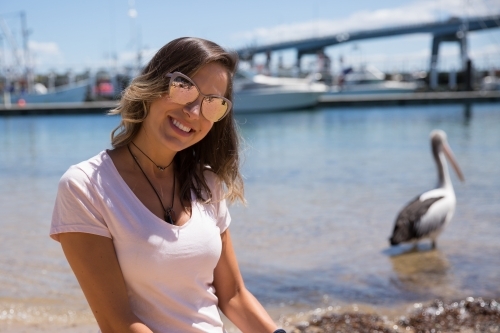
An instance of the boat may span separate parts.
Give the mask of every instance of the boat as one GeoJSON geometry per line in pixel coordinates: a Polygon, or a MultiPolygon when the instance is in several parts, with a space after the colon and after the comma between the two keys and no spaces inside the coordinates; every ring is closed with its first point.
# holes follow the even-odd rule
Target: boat
{"type": "Polygon", "coordinates": [[[384,73],[373,66],[365,65],[356,70],[352,68],[344,69],[342,73],[339,77],[336,84],[331,87],[330,93],[337,94],[369,94],[392,93],[405,93],[414,92],[424,87],[423,81],[416,80],[410,81],[387,80],[384,73]]]}
{"type": "Polygon", "coordinates": [[[495,91],[500,90],[500,78],[495,76],[496,75],[489,75],[484,77],[481,81],[480,88],[481,91],[495,91]]]}
{"type": "Polygon", "coordinates": [[[313,107],[318,104],[319,97],[328,90],[328,86],[308,78],[281,77],[277,77],[261,74],[255,74],[249,71],[238,70],[235,75],[234,82],[234,88],[233,107],[235,113],[241,113],[304,109],[313,107]]]}
{"type": "Polygon", "coordinates": [[[28,93],[24,92],[15,92],[11,94],[4,92],[3,96],[0,96],[0,104],[8,105],[13,104],[21,105],[36,103],[65,103],[84,102],[88,96],[89,90],[89,80],[85,80],[79,82],[62,86],[49,90],[41,84],[37,83],[34,87],[33,92],[28,93]]]}

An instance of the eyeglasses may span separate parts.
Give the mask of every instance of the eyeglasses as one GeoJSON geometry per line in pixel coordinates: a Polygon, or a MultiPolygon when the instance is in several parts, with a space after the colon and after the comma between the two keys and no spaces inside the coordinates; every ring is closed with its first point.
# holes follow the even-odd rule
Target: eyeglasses
{"type": "Polygon", "coordinates": [[[204,117],[212,122],[216,122],[222,119],[230,110],[232,106],[232,102],[226,98],[218,95],[208,95],[202,94],[196,84],[187,76],[179,72],[176,72],[165,75],[170,78],[168,92],[170,100],[177,104],[186,105],[194,102],[201,95],[203,98],[200,110],[204,117]]]}

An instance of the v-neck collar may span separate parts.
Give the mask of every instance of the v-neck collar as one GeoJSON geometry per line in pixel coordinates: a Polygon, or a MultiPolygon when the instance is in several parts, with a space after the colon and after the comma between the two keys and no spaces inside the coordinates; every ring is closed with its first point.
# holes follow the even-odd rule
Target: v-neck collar
{"type": "Polygon", "coordinates": [[[144,204],[136,195],[128,185],[123,178],[116,167],[114,163],[107,150],[102,151],[101,159],[104,166],[109,168],[112,174],[123,189],[135,202],[138,207],[145,211],[153,218],[158,222],[173,228],[181,229],[187,227],[193,219],[195,213],[198,209],[196,197],[191,189],[191,215],[189,219],[183,224],[179,226],[170,224],[166,222],[162,219],[157,216],[147,208],[144,204]]]}

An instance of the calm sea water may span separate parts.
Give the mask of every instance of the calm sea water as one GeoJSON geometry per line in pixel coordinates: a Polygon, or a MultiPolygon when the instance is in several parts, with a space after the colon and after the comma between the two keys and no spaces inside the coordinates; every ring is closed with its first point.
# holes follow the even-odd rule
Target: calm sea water
{"type": "MultiPolygon", "coordinates": [[[[469,111],[462,105],[326,109],[255,115],[239,115],[238,120],[244,140],[244,171],[248,206],[236,205],[231,208],[233,219],[231,228],[239,261],[247,286],[274,316],[330,306],[351,305],[393,309],[439,297],[449,299],[471,296],[500,297],[500,104],[495,104],[471,105],[469,111]],[[453,221],[438,240],[438,250],[432,251],[423,243],[419,252],[399,255],[404,249],[389,249],[388,240],[396,215],[403,205],[418,194],[433,187],[437,176],[430,150],[429,133],[434,128],[443,129],[467,180],[463,184],[452,174],[457,200],[457,208],[453,221]]],[[[93,324],[93,318],[59,245],[47,237],[58,179],[70,165],[88,158],[109,147],[109,133],[118,123],[119,118],[100,115],[63,116],[0,117],[0,332],[16,324],[44,327],[93,324]]]]}

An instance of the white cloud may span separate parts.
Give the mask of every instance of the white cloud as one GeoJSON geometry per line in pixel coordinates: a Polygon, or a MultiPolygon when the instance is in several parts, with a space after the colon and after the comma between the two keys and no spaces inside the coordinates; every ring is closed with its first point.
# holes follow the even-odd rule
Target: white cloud
{"type": "Polygon", "coordinates": [[[497,44],[492,44],[490,45],[484,45],[486,46],[480,48],[474,49],[470,52],[472,58],[478,58],[483,59],[484,62],[494,61],[498,65],[500,62],[500,46],[497,44]]]}
{"type": "MultiPolygon", "coordinates": [[[[125,51],[117,54],[116,61],[110,57],[99,59],[95,59],[88,56],[78,63],[67,61],[64,55],[60,49],[57,43],[51,42],[45,42],[29,41],[32,62],[36,72],[43,72],[53,70],[63,72],[69,69],[75,72],[83,71],[88,69],[95,70],[112,68],[116,66],[119,68],[128,67],[137,67],[137,53],[133,51],[125,51]]],[[[158,50],[149,48],[142,50],[142,65],[148,62],[158,50]]],[[[11,59],[7,59],[11,62],[11,59]]]]}
{"type": "MultiPolygon", "coordinates": [[[[116,56],[116,60],[110,57],[103,59],[95,59],[88,57],[84,59],[81,63],[72,65],[73,70],[77,72],[85,70],[90,69],[94,71],[102,69],[108,69],[110,70],[116,67],[117,71],[121,71],[127,68],[137,68],[137,52],[133,51],[125,51],[117,54],[116,56]]],[[[142,50],[141,55],[141,64],[144,65],[149,61],[158,50],[159,49],[152,49],[148,48],[142,50]]]]}
{"type": "Polygon", "coordinates": [[[58,44],[54,42],[45,42],[29,41],[29,50],[38,54],[57,56],[60,56],[61,54],[58,44]]]}
{"type": "Polygon", "coordinates": [[[20,73],[24,71],[24,67],[27,66],[37,68],[38,66],[42,66],[47,63],[57,65],[64,61],[64,58],[56,42],[47,42],[29,41],[28,48],[29,46],[29,56],[27,60],[23,49],[19,45],[15,48],[10,44],[2,50],[2,54],[4,62],[10,69],[14,73],[18,72],[20,73]]]}
{"type": "MultiPolygon", "coordinates": [[[[401,51],[389,54],[385,53],[371,53],[360,62],[366,64],[366,59],[369,58],[369,64],[377,67],[382,70],[389,72],[393,71],[416,70],[427,70],[429,65],[430,53],[430,48],[423,48],[416,51],[401,51]]],[[[488,68],[500,64],[500,46],[492,44],[478,47],[470,51],[469,54],[476,68],[488,68]]],[[[438,67],[442,70],[447,70],[451,69],[460,70],[462,65],[461,63],[460,52],[458,45],[449,44],[448,47],[443,47],[440,51],[439,56],[438,67]]],[[[348,63],[350,65],[359,66],[360,63],[359,59],[355,57],[348,63]]]]}
{"type": "MultiPolygon", "coordinates": [[[[135,66],[137,62],[137,56],[138,56],[137,52],[129,51],[125,51],[127,52],[123,52],[118,55],[118,63],[122,65],[124,65],[135,66]]],[[[149,61],[154,55],[158,50],[159,49],[153,49],[147,48],[149,49],[143,49],[141,52],[141,62],[143,65],[149,61]]]]}
{"type": "Polygon", "coordinates": [[[318,37],[340,33],[393,26],[432,22],[454,16],[465,17],[484,16],[500,12],[500,1],[494,0],[470,0],[466,2],[462,0],[444,0],[440,1],[430,0],[420,0],[399,7],[357,12],[343,19],[306,21],[267,27],[260,27],[249,31],[237,32],[231,38],[245,44],[257,43],[264,44],[281,41],[295,40],[310,37],[318,37]]]}
{"type": "Polygon", "coordinates": [[[63,54],[60,49],[58,44],[54,42],[42,42],[31,40],[29,43],[30,58],[27,63],[30,64],[36,69],[41,68],[46,69],[47,64],[55,68],[57,68],[65,63],[65,59],[63,54]]]}

